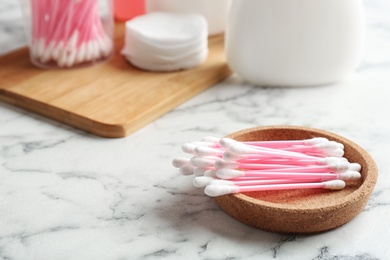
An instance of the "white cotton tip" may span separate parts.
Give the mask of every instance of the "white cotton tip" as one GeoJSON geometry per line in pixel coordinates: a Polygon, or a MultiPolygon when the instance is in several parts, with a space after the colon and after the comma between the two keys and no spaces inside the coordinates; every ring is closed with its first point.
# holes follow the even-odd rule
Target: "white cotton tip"
{"type": "Polygon", "coordinates": [[[213,177],[201,176],[197,177],[196,176],[193,180],[193,186],[197,188],[203,188],[210,184],[212,180],[216,180],[213,177]]]}
{"type": "Polygon", "coordinates": [[[205,146],[196,146],[194,150],[194,154],[198,156],[217,156],[222,154],[223,152],[221,150],[205,146]]]}
{"type": "Polygon", "coordinates": [[[214,147],[215,145],[215,143],[207,142],[191,142],[189,143],[185,143],[181,145],[181,148],[183,152],[191,154],[195,154],[195,149],[198,147],[214,147]]]}
{"type": "Polygon", "coordinates": [[[313,138],[304,140],[304,144],[307,145],[314,145],[327,142],[330,141],[326,138],[320,137],[317,137],[313,138]]]}
{"type": "Polygon", "coordinates": [[[217,177],[221,179],[231,179],[239,177],[241,177],[245,176],[245,172],[243,171],[231,169],[218,169],[216,173],[217,177]]]}
{"type": "Polygon", "coordinates": [[[232,161],[217,160],[216,162],[215,160],[214,167],[217,169],[227,168],[232,169],[238,168],[239,164],[239,163],[232,161]]]}
{"type": "Polygon", "coordinates": [[[348,162],[348,160],[346,158],[342,157],[325,157],[323,158],[319,158],[317,161],[318,164],[325,165],[329,165],[335,163],[348,162]]]}
{"type": "Polygon", "coordinates": [[[243,157],[245,156],[241,156],[228,151],[227,151],[223,153],[222,158],[227,161],[235,161],[237,160],[245,158],[243,157]]]}
{"type": "Polygon", "coordinates": [[[203,175],[205,176],[212,177],[216,178],[217,177],[216,172],[216,170],[206,170],[203,175]]]}
{"type": "Polygon", "coordinates": [[[344,145],[341,143],[334,141],[329,141],[329,143],[330,143],[338,148],[343,149],[344,149],[344,145]]]}
{"type": "Polygon", "coordinates": [[[236,154],[254,154],[259,153],[259,150],[252,148],[240,143],[234,143],[236,144],[232,144],[229,148],[229,151],[236,154]]]}
{"type": "Polygon", "coordinates": [[[225,185],[207,185],[205,189],[205,194],[211,197],[215,197],[239,192],[239,188],[235,186],[225,185]]]}
{"type": "Polygon", "coordinates": [[[326,143],[321,143],[313,145],[314,148],[322,151],[331,151],[336,149],[339,148],[335,143],[329,142],[324,142],[326,143]]]}
{"type": "Polygon", "coordinates": [[[83,42],[78,49],[78,51],[76,55],[75,61],[77,62],[75,63],[80,63],[84,61],[85,57],[86,48],[86,44],[83,42]]]}
{"type": "Polygon", "coordinates": [[[197,146],[196,144],[192,143],[184,143],[186,144],[182,144],[181,147],[182,151],[189,154],[194,154],[194,151],[197,146]]]}
{"type": "Polygon", "coordinates": [[[349,167],[350,165],[349,170],[354,171],[360,172],[361,170],[361,165],[358,163],[351,163],[350,162],[349,167]]]}
{"type": "Polygon", "coordinates": [[[191,165],[187,165],[179,168],[179,172],[183,175],[192,175],[194,170],[194,166],[193,168],[191,165]]]}
{"type": "Polygon", "coordinates": [[[210,181],[209,185],[226,185],[231,186],[236,184],[232,181],[220,179],[214,179],[210,181]]]}
{"type": "Polygon", "coordinates": [[[183,167],[183,166],[191,164],[190,163],[190,158],[174,158],[172,161],[172,165],[177,168],[183,167]]]}
{"type": "Polygon", "coordinates": [[[221,138],[219,142],[220,146],[227,149],[228,148],[232,145],[237,143],[238,142],[230,138],[221,138]]]}
{"type": "Polygon", "coordinates": [[[324,188],[334,190],[340,190],[344,188],[345,188],[346,184],[345,183],[343,180],[333,180],[329,181],[323,182],[324,186],[324,188]]]}
{"type": "Polygon", "coordinates": [[[344,154],[344,150],[340,148],[337,148],[333,150],[329,150],[323,151],[326,156],[335,157],[342,157],[344,154]]]}
{"type": "Polygon", "coordinates": [[[361,174],[359,172],[355,171],[346,171],[348,172],[344,172],[337,175],[339,175],[339,179],[344,180],[357,180],[361,178],[361,174]]]}
{"type": "Polygon", "coordinates": [[[201,141],[206,142],[216,143],[218,144],[220,140],[220,138],[211,136],[206,136],[202,138],[201,141]]]}
{"type": "Polygon", "coordinates": [[[206,171],[210,169],[211,168],[207,168],[195,167],[194,172],[193,170],[194,175],[199,176],[203,176],[205,172],[206,171]]]}
{"type": "Polygon", "coordinates": [[[195,156],[190,159],[190,161],[192,166],[197,167],[205,168],[208,167],[213,167],[216,160],[215,158],[208,157],[199,157],[195,156]]]}
{"type": "Polygon", "coordinates": [[[340,162],[336,163],[333,163],[328,165],[328,166],[331,171],[338,172],[344,172],[348,170],[349,170],[350,166],[350,163],[346,162],[340,162]]]}
{"type": "Polygon", "coordinates": [[[56,46],[53,50],[51,55],[53,60],[58,60],[60,58],[61,52],[64,48],[64,41],[62,40],[58,42],[56,46]]]}

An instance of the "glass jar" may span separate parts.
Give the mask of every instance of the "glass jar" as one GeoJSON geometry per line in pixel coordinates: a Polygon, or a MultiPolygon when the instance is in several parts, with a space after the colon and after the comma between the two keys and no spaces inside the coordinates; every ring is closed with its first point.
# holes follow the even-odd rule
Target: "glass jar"
{"type": "Polygon", "coordinates": [[[35,65],[42,68],[71,68],[91,65],[101,61],[107,60],[113,53],[113,15],[112,0],[21,0],[22,9],[25,20],[25,26],[28,42],[31,62],[35,65]]]}
{"type": "Polygon", "coordinates": [[[305,86],[331,83],[339,80],[352,71],[359,65],[363,53],[365,28],[363,4],[362,0],[237,0],[233,0],[227,22],[226,41],[226,54],[229,66],[240,76],[248,82],[258,85],[305,86]]]}

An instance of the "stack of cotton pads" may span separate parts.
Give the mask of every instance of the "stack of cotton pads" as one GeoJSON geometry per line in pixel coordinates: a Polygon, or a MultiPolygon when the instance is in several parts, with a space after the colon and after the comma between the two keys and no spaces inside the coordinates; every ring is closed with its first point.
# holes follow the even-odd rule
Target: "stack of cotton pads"
{"type": "Polygon", "coordinates": [[[208,39],[207,22],[203,16],[196,14],[178,14],[159,12],[155,12],[140,16],[126,22],[125,43],[122,53],[133,65],[141,69],[152,71],[173,71],[192,68],[204,62],[208,53],[208,39]]]}

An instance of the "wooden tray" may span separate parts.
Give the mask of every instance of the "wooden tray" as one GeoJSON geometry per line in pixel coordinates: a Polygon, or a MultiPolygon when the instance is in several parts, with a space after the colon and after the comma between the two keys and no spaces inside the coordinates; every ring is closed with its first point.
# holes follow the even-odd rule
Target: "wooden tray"
{"type": "Polygon", "coordinates": [[[95,134],[105,137],[123,137],[137,130],[166,113],[185,101],[228,76],[231,72],[226,64],[223,46],[223,36],[212,37],[208,40],[210,53],[206,62],[198,67],[188,70],[166,73],[158,73],[142,71],[130,65],[120,53],[124,43],[124,23],[118,23],[115,27],[115,55],[111,60],[90,67],[65,70],[45,70],[34,67],[30,62],[27,48],[16,51],[0,58],[0,99],[12,104],[95,134]]]}

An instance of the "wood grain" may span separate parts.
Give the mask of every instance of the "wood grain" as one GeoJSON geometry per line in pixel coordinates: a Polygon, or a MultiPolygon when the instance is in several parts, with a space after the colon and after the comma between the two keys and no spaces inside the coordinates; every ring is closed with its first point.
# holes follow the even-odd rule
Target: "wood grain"
{"type": "Polygon", "coordinates": [[[223,36],[209,37],[209,55],[205,63],[193,69],[174,72],[149,72],[137,69],[127,62],[120,53],[124,43],[124,23],[118,23],[115,27],[115,55],[108,61],[84,68],[57,70],[45,70],[35,67],[30,63],[27,48],[21,49],[0,58],[0,100],[1,100],[95,134],[104,137],[122,137],[128,135],[156,119],[190,98],[225,78],[231,73],[226,63],[223,46],[223,36]]]}

